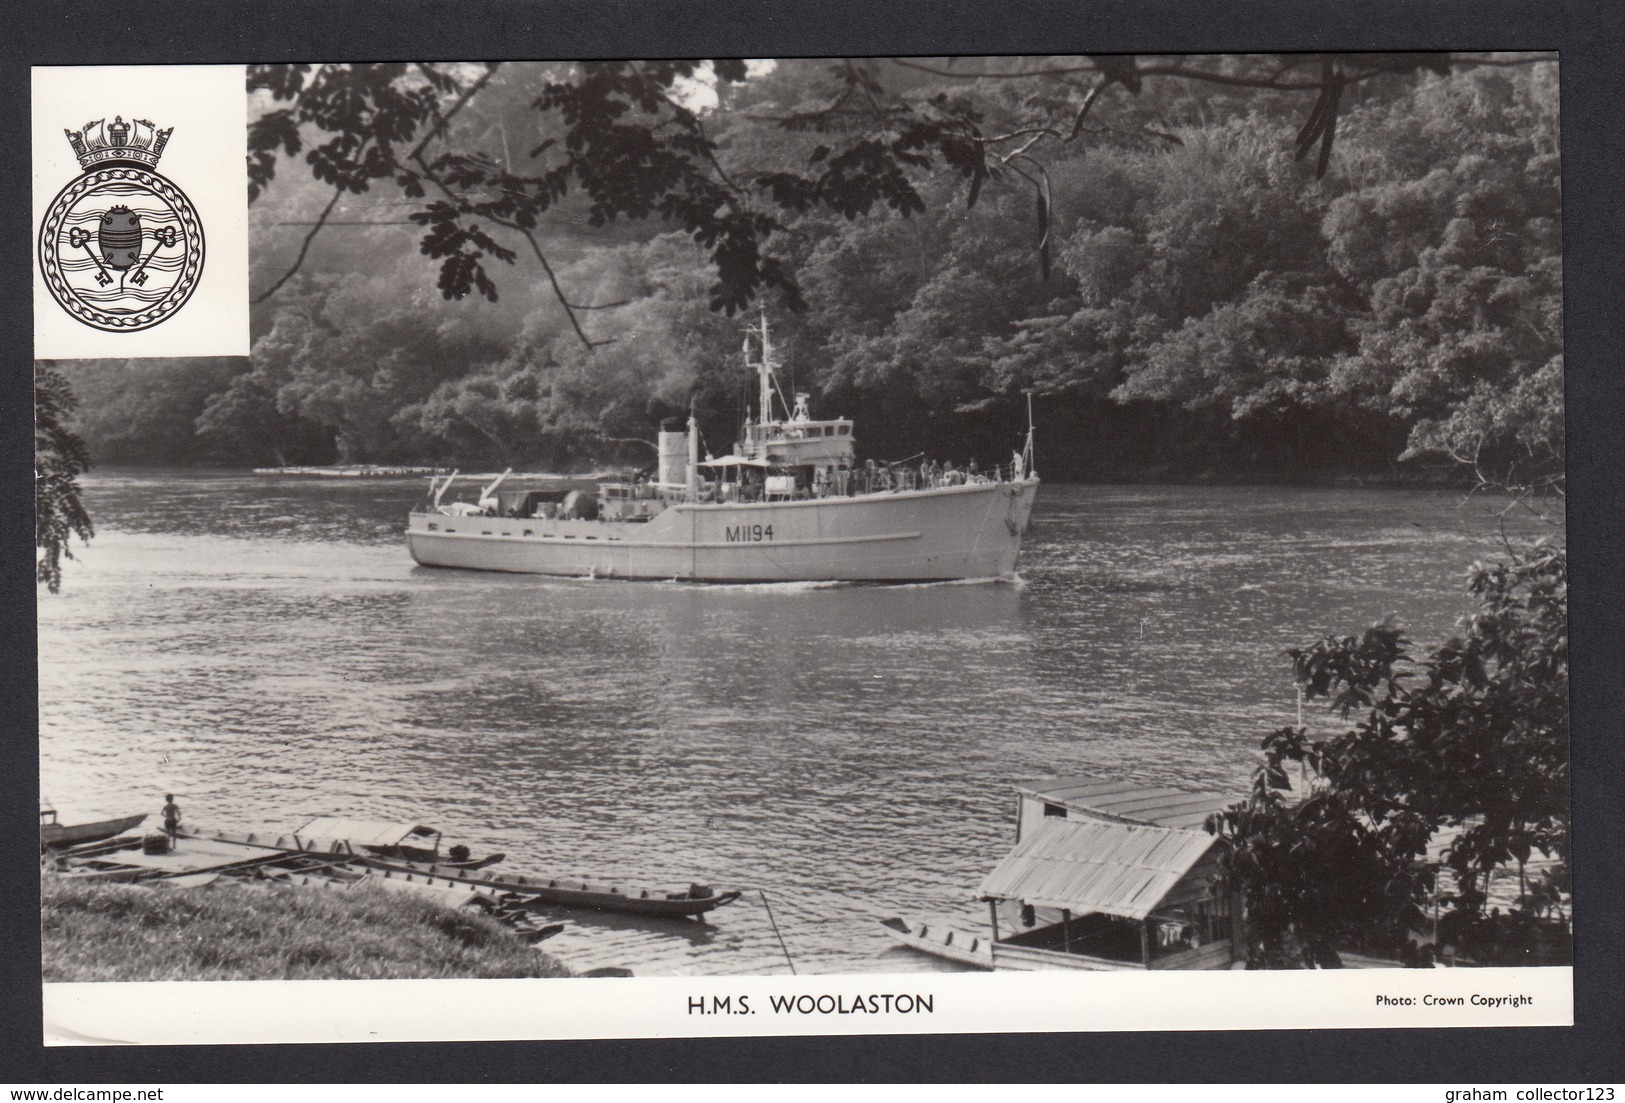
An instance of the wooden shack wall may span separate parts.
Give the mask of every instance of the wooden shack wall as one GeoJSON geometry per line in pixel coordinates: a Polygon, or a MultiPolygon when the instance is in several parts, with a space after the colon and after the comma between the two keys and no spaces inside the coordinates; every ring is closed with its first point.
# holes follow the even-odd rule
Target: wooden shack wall
{"type": "Polygon", "coordinates": [[[1154,958],[1150,965],[1150,970],[1220,970],[1229,968],[1233,960],[1232,943],[1227,939],[1202,945],[1198,948],[1154,958]]]}

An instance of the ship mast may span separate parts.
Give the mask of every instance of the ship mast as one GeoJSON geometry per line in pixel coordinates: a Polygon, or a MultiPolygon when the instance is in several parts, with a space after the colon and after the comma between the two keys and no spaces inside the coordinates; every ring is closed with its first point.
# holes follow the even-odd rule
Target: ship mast
{"type": "Polygon", "coordinates": [[[774,362],[765,309],[761,309],[760,316],[761,356],[759,363],[759,424],[766,425],[771,419],[771,405],[774,382],[773,378],[774,362]]]}
{"type": "Polygon", "coordinates": [[[1032,477],[1035,473],[1033,469],[1034,463],[1034,427],[1032,403],[1033,392],[1029,389],[1026,393],[1027,417],[1028,422],[1025,442],[1022,455],[1024,477],[1032,477]]]}
{"type": "Polygon", "coordinates": [[[691,396],[690,410],[687,425],[687,456],[685,486],[685,497],[687,501],[694,502],[699,500],[699,433],[695,409],[695,399],[691,396]]]}

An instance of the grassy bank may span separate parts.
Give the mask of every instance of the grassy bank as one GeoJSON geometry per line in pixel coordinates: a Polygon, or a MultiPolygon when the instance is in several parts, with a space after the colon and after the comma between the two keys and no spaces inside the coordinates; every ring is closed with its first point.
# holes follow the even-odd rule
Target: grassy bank
{"type": "Polygon", "coordinates": [[[42,949],[44,981],[75,981],[506,978],[567,976],[569,972],[547,955],[523,943],[499,923],[471,909],[455,909],[409,894],[364,888],[335,891],[225,881],[191,889],[70,883],[48,876],[42,879],[42,949]]]}

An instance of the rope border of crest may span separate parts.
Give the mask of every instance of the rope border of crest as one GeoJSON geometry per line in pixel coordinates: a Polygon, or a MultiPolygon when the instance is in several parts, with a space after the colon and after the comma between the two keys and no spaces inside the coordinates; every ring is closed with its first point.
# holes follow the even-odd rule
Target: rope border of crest
{"type": "Polygon", "coordinates": [[[139,331],[155,327],[181,308],[190,298],[199,283],[204,261],[204,236],[201,222],[193,205],[181,189],[161,175],[138,168],[121,167],[90,171],[71,182],[56,197],[41,228],[40,243],[41,270],[54,299],[72,316],[85,325],[108,332],[123,333],[139,331]],[[123,180],[141,185],[172,208],[181,224],[188,245],[186,266],[166,297],[152,306],[134,314],[113,315],[82,302],[60,272],[57,249],[62,226],[67,213],[80,198],[104,184],[123,180]]]}

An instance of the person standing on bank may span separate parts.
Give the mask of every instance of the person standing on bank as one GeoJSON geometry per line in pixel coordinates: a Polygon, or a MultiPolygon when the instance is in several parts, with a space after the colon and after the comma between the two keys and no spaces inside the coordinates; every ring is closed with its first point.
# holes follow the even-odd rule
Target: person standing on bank
{"type": "Polygon", "coordinates": [[[173,794],[166,794],[165,798],[166,802],[162,809],[164,829],[172,848],[175,840],[181,817],[181,809],[174,801],[173,794]]]}

